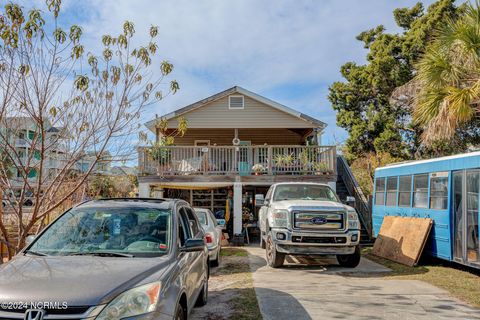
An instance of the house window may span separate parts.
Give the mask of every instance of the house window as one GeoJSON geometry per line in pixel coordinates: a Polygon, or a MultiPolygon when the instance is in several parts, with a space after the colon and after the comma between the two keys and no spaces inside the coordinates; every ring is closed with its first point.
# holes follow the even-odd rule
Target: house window
{"type": "Polygon", "coordinates": [[[414,193],[413,206],[417,208],[427,208],[428,206],[428,174],[423,174],[419,175],[414,175],[414,183],[413,181],[414,186],[413,189],[414,193]]]}
{"type": "Polygon", "coordinates": [[[240,95],[231,95],[233,96],[229,96],[229,109],[244,109],[244,96],[240,95]]]}
{"type": "Polygon", "coordinates": [[[389,206],[396,206],[397,194],[398,177],[389,177],[387,180],[387,188],[386,205],[389,206]]]}
{"type": "Polygon", "coordinates": [[[400,176],[399,179],[399,187],[398,206],[401,207],[410,207],[411,203],[411,193],[412,179],[411,175],[407,175],[409,176],[400,176]]]}
{"type": "Polygon", "coordinates": [[[432,209],[443,210],[447,209],[448,195],[448,172],[438,172],[436,173],[432,173],[430,177],[430,208],[432,209]]]}
{"type": "Polygon", "coordinates": [[[385,178],[377,178],[375,184],[375,205],[384,205],[385,203],[385,178]]]}
{"type": "Polygon", "coordinates": [[[28,174],[28,178],[35,178],[37,175],[37,170],[33,168],[31,169],[29,169],[28,174]]]}

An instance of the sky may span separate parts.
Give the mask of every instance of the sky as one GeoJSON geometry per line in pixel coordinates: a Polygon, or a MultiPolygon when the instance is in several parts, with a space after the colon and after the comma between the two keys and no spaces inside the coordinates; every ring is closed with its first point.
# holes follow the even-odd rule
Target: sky
{"type": "MultiPolygon", "coordinates": [[[[339,144],[346,139],[347,133],[336,125],[336,114],[328,100],[328,88],[333,82],[342,80],[338,70],[347,60],[364,64],[366,52],[361,43],[354,38],[361,32],[383,23],[388,32],[402,32],[395,24],[392,13],[395,8],[413,6],[417,1],[403,0],[175,0],[63,0],[63,20],[68,23],[80,25],[84,31],[83,41],[87,48],[99,48],[102,34],[119,34],[125,19],[134,22],[138,36],[146,41],[149,27],[156,24],[159,28],[158,44],[161,56],[174,64],[175,69],[172,75],[180,84],[180,91],[145,110],[142,116],[143,122],[189,104],[236,85],[240,86],[328,123],[323,139],[323,144],[339,144]]],[[[422,1],[426,7],[434,1],[422,1]]]]}

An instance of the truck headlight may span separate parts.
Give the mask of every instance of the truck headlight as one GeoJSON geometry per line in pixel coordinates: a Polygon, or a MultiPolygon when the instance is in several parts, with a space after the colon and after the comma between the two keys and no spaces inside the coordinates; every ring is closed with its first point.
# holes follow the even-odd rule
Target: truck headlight
{"type": "Polygon", "coordinates": [[[347,216],[348,225],[348,229],[360,229],[359,219],[358,218],[358,213],[357,215],[356,211],[348,211],[347,216]]]}
{"type": "Polygon", "coordinates": [[[152,312],[155,310],[157,303],[161,286],[160,282],[156,282],[137,287],[124,292],[109,303],[96,318],[98,320],[109,320],[118,319],[136,316],[152,312]]]}
{"type": "Polygon", "coordinates": [[[288,219],[289,211],[284,209],[274,209],[272,213],[272,227],[288,227],[288,219]]]}

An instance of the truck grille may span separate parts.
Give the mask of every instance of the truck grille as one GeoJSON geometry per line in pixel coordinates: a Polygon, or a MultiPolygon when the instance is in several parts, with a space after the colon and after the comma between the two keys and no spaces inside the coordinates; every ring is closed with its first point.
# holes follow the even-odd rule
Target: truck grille
{"type": "Polygon", "coordinates": [[[294,228],[299,229],[324,230],[340,230],[344,229],[344,212],[330,212],[308,211],[293,211],[294,219],[294,228]]]}

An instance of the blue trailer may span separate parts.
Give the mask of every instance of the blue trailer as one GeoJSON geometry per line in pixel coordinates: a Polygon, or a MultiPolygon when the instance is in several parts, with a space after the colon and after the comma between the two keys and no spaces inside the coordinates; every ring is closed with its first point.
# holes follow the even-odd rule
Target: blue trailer
{"type": "Polygon", "coordinates": [[[398,163],[376,169],[375,174],[372,220],[374,234],[377,238],[384,216],[397,216],[431,218],[434,222],[424,252],[441,259],[452,261],[480,269],[479,220],[480,174],[480,151],[426,160],[398,163]]]}

